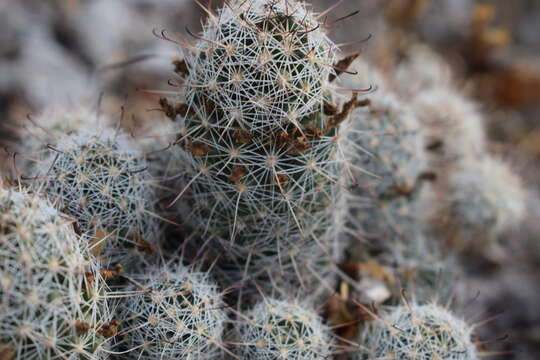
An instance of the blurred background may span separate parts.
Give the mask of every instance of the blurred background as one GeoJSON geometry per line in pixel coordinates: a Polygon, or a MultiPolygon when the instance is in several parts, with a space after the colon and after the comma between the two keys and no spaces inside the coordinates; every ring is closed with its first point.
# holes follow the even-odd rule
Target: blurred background
{"type": "MultiPolygon", "coordinates": [[[[483,339],[495,339],[490,349],[502,359],[538,359],[540,355],[540,206],[540,29],[540,0],[345,0],[328,13],[326,21],[331,39],[342,44],[345,55],[358,51],[385,74],[391,77],[399,62],[420,58],[419,67],[430,66],[421,60],[435,56],[447,63],[454,81],[462,91],[481,105],[493,152],[510,160],[530,191],[529,219],[506,241],[512,245],[496,257],[474,256],[463,259],[465,275],[460,278],[458,289],[468,289],[472,299],[463,312],[476,319],[492,319],[477,330],[483,339]]],[[[204,12],[193,0],[0,0],[0,139],[3,148],[10,147],[17,139],[19,126],[30,116],[49,106],[84,104],[120,117],[121,107],[125,107],[124,125],[133,131],[150,125],[164,115],[156,111],[158,97],[141,90],[175,90],[166,84],[173,75],[173,60],[181,57],[181,50],[170,42],[157,39],[151,31],[164,29],[173,37],[190,38],[187,28],[194,33],[200,30],[204,12]]],[[[313,0],[313,8],[319,12],[338,4],[336,0],[313,0]]],[[[9,169],[8,152],[0,149],[4,169],[9,169]]],[[[220,6],[220,0],[215,0],[211,6],[220,6]]]]}

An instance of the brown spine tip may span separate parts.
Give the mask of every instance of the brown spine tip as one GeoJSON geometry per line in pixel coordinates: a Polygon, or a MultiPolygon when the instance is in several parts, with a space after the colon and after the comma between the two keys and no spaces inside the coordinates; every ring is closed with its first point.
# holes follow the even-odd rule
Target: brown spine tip
{"type": "Polygon", "coordinates": [[[352,63],[355,60],[359,57],[360,53],[361,52],[357,52],[355,53],[350,55],[341,60],[340,60],[335,64],[333,66],[334,70],[335,68],[335,73],[329,75],[329,82],[333,81],[344,72],[346,72],[349,67],[352,63]]]}

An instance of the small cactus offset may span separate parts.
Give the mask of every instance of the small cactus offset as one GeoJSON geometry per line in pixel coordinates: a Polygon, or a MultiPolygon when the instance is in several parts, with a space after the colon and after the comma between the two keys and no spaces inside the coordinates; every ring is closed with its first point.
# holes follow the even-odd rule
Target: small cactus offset
{"type": "Polygon", "coordinates": [[[107,358],[108,338],[115,335],[112,311],[107,300],[107,287],[88,249],[81,247],[71,223],[63,217],[44,200],[24,190],[0,189],[0,353],[10,359],[41,360],[62,360],[67,359],[98,360],[107,358]]]}
{"type": "Polygon", "coordinates": [[[419,176],[427,169],[427,159],[423,129],[411,110],[395,96],[391,93],[383,93],[379,92],[369,97],[369,105],[352,110],[348,127],[344,131],[347,136],[346,144],[347,154],[358,187],[375,196],[384,197],[408,195],[414,190],[419,176]]]}
{"type": "Polygon", "coordinates": [[[512,229],[516,229],[525,216],[526,206],[526,191],[519,177],[515,175],[507,164],[498,159],[485,154],[480,160],[470,159],[464,161],[451,172],[445,182],[441,184],[433,200],[435,209],[430,222],[434,226],[437,233],[444,234],[450,245],[468,249],[486,247],[486,242],[499,236],[512,229]]]}
{"type": "Polygon", "coordinates": [[[155,241],[159,230],[157,220],[153,213],[155,199],[150,177],[147,172],[144,155],[123,133],[108,129],[97,131],[88,128],[84,128],[76,133],[64,136],[55,143],[41,164],[38,179],[34,183],[34,187],[48,195],[51,200],[58,203],[65,213],[74,218],[82,231],[94,237],[95,254],[100,254],[111,261],[125,261],[129,256],[127,249],[151,249],[151,243],[155,241]]]}
{"type": "Polygon", "coordinates": [[[427,144],[435,155],[433,165],[439,167],[448,163],[458,162],[465,158],[479,157],[486,152],[487,143],[483,120],[476,104],[460,94],[457,90],[442,87],[419,92],[413,101],[413,108],[420,121],[426,130],[427,144]]]}
{"type": "MultiPolygon", "coordinates": [[[[90,126],[97,125],[100,120],[105,124],[109,120],[105,118],[100,119],[88,107],[80,106],[81,107],[67,108],[56,107],[47,109],[35,118],[31,117],[25,122],[21,131],[21,136],[26,137],[19,149],[20,153],[28,157],[38,157],[47,151],[47,145],[53,145],[69,134],[76,133],[79,129],[90,126]]],[[[24,165],[23,170],[32,171],[38,164],[28,160],[24,165]]]]}
{"type": "Polygon", "coordinates": [[[357,359],[370,360],[380,359],[429,360],[437,359],[446,360],[478,360],[479,358],[476,348],[471,338],[473,328],[444,308],[434,304],[420,305],[414,304],[392,308],[390,312],[383,315],[373,323],[367,326],[361,335],[360,341],[366,349],[363,354],[357,356],[357,359]]]}
{"type": "Polygon", "coordinates": [[[167,359],[217,359],[223,351],[222,336],[226,315],[220,294],[216,285],[212,284],[206,273],[192,271],[180,265],[169,265],[151,270],[147,274],[133,275],[134,285],[126,290],[121,317],[124,321],[122,325],[122,332],[125,339],[122,345],[126,350],[122,358],[142,360],[167,359]]]}
{"type": "MultiPolygon", "coordinates": [[[[389,90],[378,90],[376,94],[370,95],[366,104],[351,111],[349,120],[342,128],[344,158],[348,159],[345,167],[351,174],[350,178],[351,192],[345,205],[349,208],[348,220],[353,232],[367,240],[382,246],[392,247],[396,246],[396,241],[403,243],[409,241],[418,231],[417,215],[418,199],[422,191],[421,178],[428,168],[428,157],[425,150],[425,136],[423,127],[411,109],[389,90]]],[[[370,66],[356,60],[351,67],[359,72],[362,78],[356,79],[349,76],[343,78],[343,85],[355,87],[362,86],[359,82],[368,77],[370,66]]],[[[385,87],[384,78],[380,75],[375,78],[385,87]]]]}
{"type": "Polygon", "coordinates": [[[380,92],[369,97],[369,104],[352,111],[349,121],[343,129],[343,133],[346,139],[344,149],[350,170],[352,174],[351,193],[347,202],[349,233],[353,234],[355,239],[362,238],[368,242],[368,247],[383,255],[378,259],[390,264],[402,265],[407,261],[406,257],[414,252],[407,249],[414,248],[424,254],[428,252],[417,247],[418,241],[422,241],[422,226],[419,214],[425,189],[422,178],[428,167],[428,158],[425,148],[425,138],[423,128],[412,111],[391,92],[380,92]]]}
{"type": "Polygon", "coordinates": [[[329,330],[314,311],[296,302],[281,301],[273,299],[267,299],[259,303],[242,318],[237,330],[238,331],[237,352],[241,359],[250,360],[268,360],[275,359],[304,360],[327,359],[331,354],[331,348],[332,344],[329,330]]]}

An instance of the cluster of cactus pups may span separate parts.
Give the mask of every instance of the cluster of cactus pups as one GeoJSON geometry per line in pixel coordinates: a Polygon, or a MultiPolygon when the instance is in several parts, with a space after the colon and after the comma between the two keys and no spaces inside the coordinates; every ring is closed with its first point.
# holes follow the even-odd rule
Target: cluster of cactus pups
{"type": "MultiPolygon", "coordinates": [[[[26,126],[16,165],[17,185],[6,181],[0,190],[0,359],[203,359],[230,358],[259,360],[282,359],[326,359],[343,352],[360,359],[477,359],[479,355],[471,338],[472,328],[442,307],[420,301],[391,308],[361,331],[356,340],[342,347],[314,308],[332,294],[338,281],[353,281],[337,267],[341,261],[377,260],[397,273],[409,267],[434,272],[435,264],[443,261],[439,247],[459,241],[460,247],[477,247],[476,237],[496,238],[518,223],[524,212],[525,193],[518,179],[499,161],[487,154],[479,111],[450,85],[417,78],[426,89],[416,95],[406,92],[354,55],[338,61],[338,48],[325,34],[324,14],[315,14],[305,2],[293,0],[233,0],[216,13],[206,8],[208,19],[194,45],[184,43],[184,59],[175,63],[182,90],[175,99],[162,98],[159,105],[178,131],[172,145],[149,157],[144,146],[120,129],[82,109],[63,113],[48,112],[26,126]],[[166,215],[181,218],[167,223],[184,222],[186,235],[174,254],[162,251],[166,215]],[[379,91],[358,98],[377,78],[379,91]],[[160,206],[163,189],[169,189],[167,211],[160,206]],[[434,214],[426,215],[423,209],[435,209],[434,214]]],[[[414,70],[404,65],[398,70],[398,80],[414,70]]]]}

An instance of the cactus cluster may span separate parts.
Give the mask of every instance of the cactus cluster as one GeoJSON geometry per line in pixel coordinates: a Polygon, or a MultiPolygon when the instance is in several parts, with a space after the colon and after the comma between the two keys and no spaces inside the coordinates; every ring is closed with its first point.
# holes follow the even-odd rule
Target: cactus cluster
{"type": "Polygon", "coordinates": [[[127,349],[124,355],[129,359],[151,360],[164,358],[169,359],[216,359],[222,352],[222,336],[226,314],[217,286],[211,283],[206,273],[192,271],[182,266],[173,264],[150,270],[146,274],[133,275],[133,285],[125,290],[125,299],[120,317],[124,322],[120,328],[125,338],[123,346],[127,349]]]}
{"type": "Polygon", "coordinates": [[[81,231],[94,237],[94,245],[102,256],[114,262],[120,262],[127,259],[129,252],[125,249],[146,249],[156,240],[158,233],[158,223],[153,211],[155,200],[151,179],[147,171],[144,155],[130,140],[126,134],[109,128],[98,130],[83,127],[70,135],[65,135],[55,142],[41,161],[34,187],[45,193],[67,214],[75,219],[81,231]]]}
{"type": "Polygon", "coordinates": [[[394,307],[365,329],[361,335],[361,340],[367,350],[356,358],[361,359],[386,359],[423,360],[439,359],[452,360],[475,360],[480,359],[471,337],[473,328],[441,306],[433,304],[419,305],[413,304],[394,307]]]}
{"type": "MultiPolygon", "coordinates": [[[[180,79],[174,99],[160,98],[160,106],[169,121],[164,137],[171,143],[151,149],[142,141],[133,141],[123,130],[111,128],[107,120],[97,121],[89,111],[47,112],[26,127],[27,137],[18,152],[28,154],[19,183],[28,183],[31,190],[0,189],[0,359],[58,360],[153,359],[216,359],[228,357],[258,360],[282,359],[305,360],[333,358],[337,344],[330,328],[313,308],[325,302],[347,314],[349,305],[364,295],[355,279],[363,262],[392,271],[383,275],[409,288],[404,274],[413,271],[421,284],[414,292],[415,303],[394,307],[373,322],[361,325],[357,359],[476,360],[479,355],[471,339],[472,328],[441,306],[416,303],[437,287],[436,264],[446,264],[439,247],[442,238],[480,244],[479,238],[498,238],[524,218],[526,193],[519,179],[501,162],[490,155],[478,108],[451,86],[445,65],[436,62],[425,68],[417,58],[404,63],[393,75],[395,81],[416,80],[410,87],[392,83],[389,77],[354,55],[338,60],[338,47],[326,35],[325,13],[317,14],[302,0],[231,0],[217,12],[205,8],[208,18],[193,45],[163,37],[185,47],[182,60],[174,62],[180,79]],[[166,234],[159,203],[168,197],[169,225],[180,225],[166,234]],[[378,91],[359,99],[359,93],[373,85],[378,91]],[[340,275],[340,298],[326,296],[335,290],[340,275]],[[167,241],[167,250],[162,250],[161,236],[167,241]]],[[[386,288],[380,302],[393,295],[386,288]]]]}
{"type": "Polygon", "coordinates": [[[238,334],[237,349],[241,359],[252,360],[261,360],[280,359],[303,360],[327,359],[331,353],[331,344],[330,331],[321,321],[317,314],[304,305],[300,304],[296,301],[290,302],[271,299],[265,299],[244,315],[238,328],[238,334]]]}
{"type": "Polygon", "coordinates": [[[92,360],[105,358],[109,337],[114,335],[113,313],[107,299],[107,287],[96,263],[92,258],[88,248],[82,247],[69,220],[65,218],[40,197],[25,190],[0,189],[0,353],[7,359],[23,359],[27,360],[80,359],[92,360]]]}

